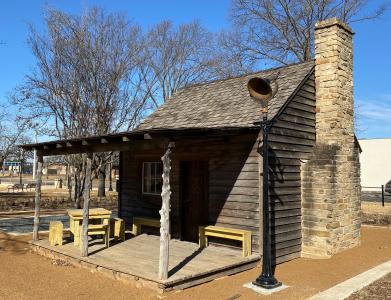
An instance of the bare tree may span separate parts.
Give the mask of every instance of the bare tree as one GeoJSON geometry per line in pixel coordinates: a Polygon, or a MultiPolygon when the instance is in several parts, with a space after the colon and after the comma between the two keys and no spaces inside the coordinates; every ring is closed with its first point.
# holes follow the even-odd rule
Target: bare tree
{"type": "Polygon", "coordinates": [[[15,159],[19,159],[18,145],[30,142],[30,138],[25,134],[27,126],[28,128],[28,123],[18,120],[12,117],[12,115],[8,109],[3,108],[4,111],[0,114],[0,166],[4,175],[5,165],[5,161],[10,158],[15,159]]]}
{"type": "Polygon", "coordinates": [[[220,67],[219,54],[216,48],[216,40],[214,35],[202,27],[199,22],[194,22],[187,24],[183,24],[176,28],[172,25],[171,21],[166,20],[156,25],[148,32],[144,41],[144,50],[142,58],[143,62],[143,74],[145,74],[147,88],[155,108],[170,98],[174,92],[187,85],[217,78],[220,67]]]}
{"type": "Polygon", "coordinates": [[[245,69],[251,68],[262,61],[269,63],[281,65],[297,62],[309,61],[313,58],[314,30],[315,22],[334,17],[348,23],[377,18],[382,15],[388,6],[386,2],[377,7],[376,11],[366,14],[362,13],[369,2],[365,0],[247,0],[232,0],[231,17],[234,29],[230,32],[223,33],[221,37],[222,45],[229,53],[226,58],[245,64],[245,69]]]}
{"type": "MultiPolygon", "coordinates": [[[[123,15],[106,12],[97,8],[88,9],[82,16],[68,14],[54,9],[47,9],[45,13],[47,32],[39,32],[31,26],[29,42],[37,63],[35,70],[26,76],[25,82],[17,90],[13,98],[23,112],[22,117],[33,120],[50,128],[46,133],[57,138],[76,138],[92,135],[101,135],[133,128],[142,116],[144,106],[148,98],[142,91],[141,86],[142,78],[138,64],[138,59],[141,47],[140,28],[128,22],[123,15]]],[[[83,187],[82,183],[85,170],[85,161],[81,155],[72,155],[66,158],[71,167],[74,184],[74,198],[79,207],[83,187]]],[[[94,156],[101,174],[105,172],[105,166],[110,159],[110,153],[101,153],[94,156]]],[[[104,195],[104,184],[105,176],[100,176],[101,186],[100,195],[104,195]]]]}

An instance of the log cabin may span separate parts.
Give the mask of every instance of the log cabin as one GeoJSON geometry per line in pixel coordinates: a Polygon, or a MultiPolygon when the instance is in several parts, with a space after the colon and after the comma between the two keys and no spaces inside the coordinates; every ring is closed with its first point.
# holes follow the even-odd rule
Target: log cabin
{"type": "MultiPolygon", "coordinates": [[[[262,210],[269,209],[271,215],[270,219],[273,263],[280,263],[299,257],[327,258],[339,252],[360,244],[360,184],[359,145],[354,135],[353,112],[353,86],[352,29],[335,18],[317,23],[315,31],[315,60],[276,68],[232,78],[199,84],[183,88],[147,118],[133,131],[101,136],[89,137],[27,145],[22,146],[27,150],[37,149],[39,156],[112,151],[120,151],[119,173],[118,214],[130,228],[135,218],[161,219],[161,234],[170,238],[198,243],[200,226],[209,225],[251,231],[252,252],[260,253],[262,245],[262,210]],[[269,208],[262,206],[262,137],[258,123],[262,117],[260,103],[250,97],[247,84],[251,78],[265,78],[270,80],[275,93],[269,104],[268,117],[273,123],[269,137],[270,177],[269,208]],[[168,189],[164,190],[163,180],[167,180],[168,189]]],[[[215,239],[216,244],[225,244],[223,240],[215,239]]]]}

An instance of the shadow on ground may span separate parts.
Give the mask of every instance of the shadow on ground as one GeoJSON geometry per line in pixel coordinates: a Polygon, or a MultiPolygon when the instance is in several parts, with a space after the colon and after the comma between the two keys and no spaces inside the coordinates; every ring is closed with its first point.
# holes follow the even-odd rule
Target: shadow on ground
{"type": "Polygon", "coordinates": [[[10,252],[14,254],[24,254],[29,251],[30,247],[28,240],[31,239],[27,236],[22,238],[15,238],[15,236],[13,236],[4,232],[0,232],[0,254],[6,252],[10,252]]]}

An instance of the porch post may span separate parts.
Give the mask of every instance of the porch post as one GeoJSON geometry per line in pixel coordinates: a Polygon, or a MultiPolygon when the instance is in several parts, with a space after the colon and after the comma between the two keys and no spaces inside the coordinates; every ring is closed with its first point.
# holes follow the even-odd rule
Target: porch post
{"type": "Polygon", "coordinates": [[[92,157],[92,153],[87,153],[85,182],[83,198],[84,201],[83,206],[83,210],[82,233],[82,246],[81,253],[82,257],[84,257],[88,256],[88,234],[89,212],[90,191],[91,185],[91,171],[92,157]]]}
{"type": "Polygon", "coordinates": [[[42,177],[43,161],[43,157],[38,151],[37,154],[37,168],[36,175],[35,180],[36,178],[35,197],[35,210],[34,215],[33,236],[33,241],[37,241],[39,240],[38,229],[39,231],[40,214],[40,210],[41,190],[42,177]]]}
{"type": "Polygon", "coordinates": [[[160,246],[159,269],[159,279],[164,280],[168,278],[169,252],[170,228],[170,194],[171,196],[170,181],[171,159],[170,157],[171,153],[171,148],[174,148],[174,143],[170,142],[165,152],[165,153],[161,159],[163,163],[163,172],[162,176],[163,180],[162,191],[161,195],[162,199],[162,206],[159,212],[161,216],[160,223],[160,246]]]}

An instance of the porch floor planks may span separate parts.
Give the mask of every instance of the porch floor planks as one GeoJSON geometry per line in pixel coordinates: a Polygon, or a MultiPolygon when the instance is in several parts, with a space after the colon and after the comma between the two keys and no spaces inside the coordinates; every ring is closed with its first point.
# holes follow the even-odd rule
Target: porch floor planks
{"type": "Polygon", "coordinates": [[[169,278],[163,281],[157,279],[159,260],[159,236],[143,234],[117,244],[111,245],[107,250],[99,240],[90,241],[89,251],[91,254],[86,258],[81,257],[79,248],[73,246],[73,242],[68,242],[61,246],[50,246],[48,240],[43,240],[33,243],[36,245],[59,253],[75,259],[85,261],[94,265],[99,266],[162,284],[166,286],[184,285],[191,286],[191,281],[194,277],[194,284],[199,284],[202,278],[207,278],[215,277],[219,273],[226,275],[230,273],[230,269],[234,274],[237,267],[248,264],[248,268],[253,267],[254,263],[258,260],[259,256],[255,254],[249,257],[243,258],[241,250],[215,246],[211,245],[199,251],[199,244],[172,239],[170,243],[169,278]]]}

